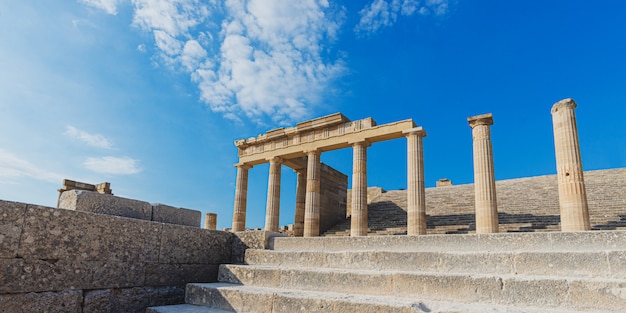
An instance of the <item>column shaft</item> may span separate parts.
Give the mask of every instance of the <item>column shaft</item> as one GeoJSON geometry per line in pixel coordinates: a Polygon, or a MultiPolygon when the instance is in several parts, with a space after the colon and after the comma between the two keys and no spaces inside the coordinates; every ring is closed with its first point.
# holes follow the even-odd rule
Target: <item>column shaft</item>
{"type": "Polygon", "coordinates": [[[320,153],[317,151],[311,151],[307,153],[308,157],[307,164],[307,180],[305,206],[304,231],[303,233],[304,237],[315,237],[319,236],[320,230],[320,172],[321,168],[320,159],[320,153]]]}
{"type": "Polygon", "coordinates": [[[365,141],[361,141],[353,144],[353,169],[352,184],[351,207],[352,212],[351,219],[351,236],[367,236],[368,230],[368,214],[367,191],[367,147],[370,145],[365,141]]]}
{"type": "Polygon", "coordinates": [[[576,121],[574,109],[578,105],[571,99],[564,99],[554,104],[551,111],[553,123],[556,160],[559,196],[561,223],[561,231],[581,231],[590,230],[590,225],[586,190],[584,181],[576,121]]]}
{"type": "Polygon", "coordinates": [[[243,165],[237,165],[237,175],[235,195],[234,210],[233,220],[232,231],[245,231],[246,217],[247,196],[248,182],[248,170],[251,166],[243,165]]]}
{"type": "Polygon", "coordinates": [[[295,212],[293,232],[294,232],[294,236],[299,237],[303,236],[304,224],[305,209],[306,197],[306,193],[307,179],[306,170],[296,170],[297,175],[296,198],[295,212]]]}
{"type": "Polygon", "coordinates": [[[425,183],[424,182],[424,168],[422,138],[426,136],[426,132],[420,127],[405,131],[407,139],[407,235],[423,235],[427,233],[426,214],[425,183]]]}
{"type": "Polygon", "coordinates": [[[474,159],[474,177],[475,199],[476,221],[476,233],[498,233],[498,218],[496,194],[495,176],[493,160],[492,145],[490,137],[490,127],[493,123],[492,114],[485,114],[469,118],[470,127],[472,127],[474,159]]]}
{"type": "Polygon", "coordinates": [[[270,165],[268,183],[268,190],[266,206],[266,212],[265,231],[278,231],[279,223],[280,199],[280,191],[281,169],[281,158],[276,157],[269,160],[270,165]]]}
{"type": "Polygon", "coordinates": [[[205,223],[204,227],[205,229],[216,230],[217,222],[217,214],[215,213],[206,213],[205,218],[205,223]]]}

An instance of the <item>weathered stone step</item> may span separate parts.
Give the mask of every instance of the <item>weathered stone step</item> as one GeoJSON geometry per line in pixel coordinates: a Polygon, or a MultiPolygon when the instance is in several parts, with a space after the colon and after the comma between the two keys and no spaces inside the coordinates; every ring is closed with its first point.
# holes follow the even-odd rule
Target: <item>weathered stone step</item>
{"type": "Polygon", "coordinates": [[[626,279],[626,251],[568,252],[493,252],[489,253],[477,252],[438,252],[360,251],[327,252],[313,251],[280,251],[247,249],[245,258],[246,264],[262,266],[316,268],[379,271],[410,271],[467,274],[521,275],[561,277],[574,277],[619,278],[626,279]]]}
{"type": "MultiPolygon", "coordinates": [[[[222,265],[220,268],[219,281],[249,286],[306,291],[345,293],[373,296],[386,296],[393,297],[397,300],[419,298],[425,301],[449,301],[457,303],[479,303],[488,305],[531,306],[560,309],[597,311],[619,311],[626,307],[626,288],[624,279],[537,277],[506,275],[466,275],[389,271],[364,271],[328,269],[281,268],[273,267],[232,265],[222,265]]],[[[228,308],[221,306],[213,306],[220,308],[228,308]]]]}
{"type": "MultiPolygon", "coordinates": [[[[564,313],[587,312],[563,309],[510,306],[495,304],[454,303],[442,301],[426,301],[418,299],[414,299],[367,295],[369,296],[330,292],[287,290],[272,288],[219,283],[201,284],[187,284],[186,301],[193,305],[224,309],[228,312],[263,313],[292,313],[296,312],[311,313],[321,312],[328,313],[416,313],[420,312],[441,313],[482,313],[486,312],[529,313],[564,313]]],[[[597,310],[593,312],[601,312],[597,310]]]]}
{"type": "Polygon", "coordinates": [[[590,231],[588,232],[545,232],[450,235],[400,236],[340,237],[275,237],[270,240],[270,246],[273,250],[282,251],[422,251],[474,251],[487,252],[512,251],[626,251],[626,231],[590,231]]]}
{"type": "Polygon", "coordinates": [[[194,305],[190,304],[182,304],[176,305],[163,306],[147,308],[145,313],[231,313],[236,312],[231,310],[225,310],[203,306],[194,305]]]}

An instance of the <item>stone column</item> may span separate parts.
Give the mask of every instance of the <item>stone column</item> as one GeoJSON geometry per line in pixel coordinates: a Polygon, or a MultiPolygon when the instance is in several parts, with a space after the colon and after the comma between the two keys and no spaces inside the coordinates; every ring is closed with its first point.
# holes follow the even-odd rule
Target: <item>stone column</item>
{"type": "Polygon", "coordinates": [[[302,237],[304,228],[305,205],[306,201],[306,191],[307,181],[306,168],[301,170],[294,170],[297,174],[296,200],[295,211],[294,223],[293,230],[295,237],[302,237]]]}
{"type": "Polygon", "coordinates": [[[248,182],[248,170],[252,167],[245,164],[239,164],[235,166],[238,168],[237,175],[235,195],[234,210],[232,232],[240,231],[245,231],[246,217],[247,196],[248,182]]]}
{"type": "Polygon", "coordinates": [[[557,172],[561,222],[561,231],[581,231],[590,230],[590,224],[586,191],[583,174],[579,142],[574,109],[578,106],[573,100],[568,98],[560,101],[554,104],[551,110],[553,122],[557,172]]]}
{"type": "Polygon", "coordinates": [[[321,168],[320,159],[320,152],[316,150],[307,152],[307,176],[306,193],[305,206],[304,229],[303,233],[304,237],[315,237],[319,236],[320,228],[320,172],[321,168]]]}
{"type": "Polygon", "coordinates": [[[205,229],[216,230],[217,224],[217,214],[215,213],[206,213],[205,218],[205,229]]]}
{"type": "Polygon", "coordinates": [[[493,125],[492,113],[469,117],[468,120],[469,124],[472,129],[474,161],[474,177],[475,199],[476,221],[476,233],[498,233],[498,217],[496,195],[496,190],[494,168],[492,147],[492,143],[490,137],[490,125],[493,125]]]}
{"type": "Polygon", "coordinates": [[[407,235],[422,235],[427,234],[425,192],[424,173],[423,150],[422,139],[427,135],[421,126],[415,128],[403,131],[407,139],[408,146],[407,161],[407,235]]]}
{"type": "Polygon", "coordinates": [[[268,160],[270,165],[269,171],[268,188],[266,207],[266,213],[265,230],[270,231],[277,232],[279,225],[280,197],[281,166],[281,157],[275,157],[268,160]]]}
{"type": "Polygon", "coordinates": [[[353,149],[353,169],[351,199],[351,236],[367,236],[368,232],[368,214],[367,191],[367,147],[370,145],[367,141],[364,140],[352,143],[353,149]]]}

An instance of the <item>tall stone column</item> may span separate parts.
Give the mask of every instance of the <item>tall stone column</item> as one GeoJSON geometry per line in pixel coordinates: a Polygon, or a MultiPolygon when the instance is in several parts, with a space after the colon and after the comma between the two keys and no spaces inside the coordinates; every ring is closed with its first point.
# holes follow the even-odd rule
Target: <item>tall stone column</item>
{"type": "Polygon", "coordinates": [[[469,124],[472,129],[474,161],[474,177],[475,199],[476,221],[476,233],[498,233],[498,217],[496,195],[496,190],[494,168],[492,147],[492,143],[490,137],[490,127],[493,123],[492,113],[469,117],[468,120],[469,124]]]}
{"type": "Polygon", "coordinates": [[[304,225],[305,208],[306,198],[306,192],[307,180],[306,169],[301,170],[294,170],[297,174],[296,200],[293,232],[295,237],[303,237],[304,225]]]}
{"type": "Polygon", "coordinates": [[[423,150],[422,139],[427,135],[421,126],[415,128],[403,131],[407,139],[407,206],[407,235],[423,235],[427,233],[424,172],[423,150]]]}
{"type": "Polygon", "coordinates": [[[561,231],[581,231],[590,230],[590,225],[586,190],[584,181],[579,143],[574,109],[578,106],[573,100],[568,98],[560,101],[554,104],[551,110],[553,122],[557,172],[561,222],[561,231]]]}
{"type": "Polygon", "coordinates": [[[278,231],[279,223],[280,199],[281,166],[281,157],[275,157],[268,160],[270,165],[269,171],[268,188],[266,207],[266,212],[265,231],[278,231]]]}
{"type": "Polygon", "coordinates": [[[212,230],[216,230],[217,224],[217,214],[215,213],[206,213],[205,218],[205,223],[204,228],[207,229],[212,230]]]}
{"type": "Polygon", "coordinates": [[[352,143],[353,149],[353,169],[351,199],[351,236],[367,236],[368,230],[368,214],[367,191],[367,148],[370,144],[364,140],[352,143]]]}
{"type": "Polygon", "coordinates": [[[245,231],[246,217],[247,196],[248,184],[248,170],[252,167],[245,164],[236,164],[237,170],[237,175],[235,195],[234,210],[232,232],[240,231],[245,231]]]}
{"type": "Polygon", "coordinates": [[[304,228],[303,237],[315,237],[319,236],[320,230],[320,173],[321,169],[320,158],[320,152],[316,150],[307,152],[307,179],[306,192],[305,207],[304,228]]]}

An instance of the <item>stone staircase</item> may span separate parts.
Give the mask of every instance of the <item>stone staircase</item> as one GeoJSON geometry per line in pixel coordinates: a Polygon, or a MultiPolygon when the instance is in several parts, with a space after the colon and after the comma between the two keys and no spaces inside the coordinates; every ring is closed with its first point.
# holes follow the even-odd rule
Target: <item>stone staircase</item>
{"type": "MultiPolygon", "coordinates": [[[[500,232],[536,232],[560,230],[560,222],[558,198],[558,188],[556,175],[532,177],[497,181],[496,185],[500,228],[500,232]]],[[[591,225],[593,230],[626,230],[626,168],[619,169],[588,171],[584,173],[587,191],[591,225]]],[[[460,185],[426,189],[427,217],[428,234],[466,234],[475,232],[474,196],[473,184],[460,185]]],[[[406,234],[406,190],[397,190],[383,193],[370,202],[368,210],[369,226],[369,235],[397,235],[406,234]]],[[[324,236],[348,236],[350,232],[350,218],[325,231],[324,236]]]]}
{"type": "Polygon", "coordinates": [[[246,250],[245,265],[224,264],[220,266],[218,283],[193,283],[186,286],[186,304],[149,308],[146,313],[278,312],[404,312],[459,313],[482,312],[623,312],[626,307],[626,231],[596,231],[570,233],[554,232],[453,235],[288,238],[274,238],[271,250],[246,250]]]}

